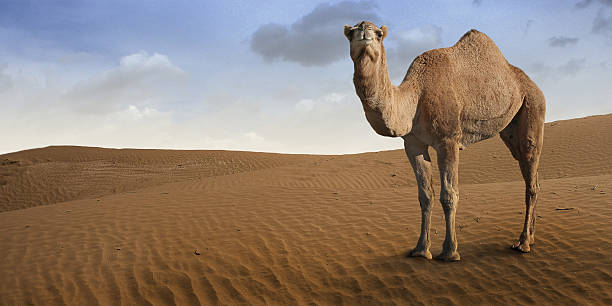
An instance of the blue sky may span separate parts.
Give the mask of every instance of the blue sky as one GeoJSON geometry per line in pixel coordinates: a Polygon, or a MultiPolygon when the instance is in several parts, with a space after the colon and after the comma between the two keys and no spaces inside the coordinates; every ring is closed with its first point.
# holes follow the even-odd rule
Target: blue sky
{"type": "Polygon", "coordinates": [[[352,64],[348,55],[348,43],[343,35],[343,26],[366,19],[389,26],[389,35],[385,41],[392,80],[397,85],[415,56],[429,49],[450,46],[472,27],[484,32],[497,43],[509,62],[525,70],[544,92],[548,105],[547,121],[572,118],[612,112],[612,0],[548,1],[381,1],[46,1],[0,0],[0,130],[5,131],[0,147],[0,153],[59,144],[120,147],[194,149],[221,149],[300,153],[350,153],[402,148],[402,140],[377,136],[368,125],[352,84],[352,64]]]}

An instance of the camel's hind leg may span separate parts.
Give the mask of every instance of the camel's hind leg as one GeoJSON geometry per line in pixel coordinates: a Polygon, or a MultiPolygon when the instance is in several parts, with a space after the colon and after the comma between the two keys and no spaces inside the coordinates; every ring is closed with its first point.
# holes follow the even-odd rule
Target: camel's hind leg
{"type": "Polygon", "coordinates": [[[530,252],[530,244],[533,244],[535,239],[535,207],[537,200],[537,194],[539,189],[538,178],[538,165],[543,143],[544,115],[544,101],[542,96],[538,95],[535,99],[526,98],[522,107],[509,125],[499,134],[511,152],[514,158],[518,160],[525,183],[525,198],[526,210],[523,230],[518,241],[511,247],[523,252],[530,252]]]}
{"type": "Polygon", "coordinates": [[[409,256],[418,257],[424,257],[428,259],[432,259],[432,255],[429,250],[431,245],[430,236],[431,208],[434,195],[432,184],[432,175],[431,160],[428,151],[428,146],[412,136],[409,135],[404,137],[405,150],[415,174],[418,186],[418,196],[420,204],[422,216],[420,237],[415,248],[409,254],[409,256]]]}

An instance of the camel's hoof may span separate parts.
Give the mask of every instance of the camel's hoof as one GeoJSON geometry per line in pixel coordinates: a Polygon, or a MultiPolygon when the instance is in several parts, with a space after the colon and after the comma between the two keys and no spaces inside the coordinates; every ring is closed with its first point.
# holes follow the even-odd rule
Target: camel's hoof
{"type": "Polygon", "coordinates": [[[427,259],[432,259],[432,255],[430,251],[426,249],[427,250],[419,249],[416,248],[409,252],[408,256],[413,257],[423,257],[427,259]]]}
{"type": "Polygon", "coordinates": [[[454,252],[449,254],[449,253],[442,252],[440,255],[436,256],[436,259],[445,261],[449,262],[458,261],[460,260],[460,256],[458,252],[456,251],[454,252]]]}
{"type": "Polygon", "coordinates": [[[523,253],[527,253],[530,252],[530,248],[529,244],[525,243],[520,243],[522,242],[518,241],[512,245],[511,248],[515,250],[519,251],[523,253]]]}

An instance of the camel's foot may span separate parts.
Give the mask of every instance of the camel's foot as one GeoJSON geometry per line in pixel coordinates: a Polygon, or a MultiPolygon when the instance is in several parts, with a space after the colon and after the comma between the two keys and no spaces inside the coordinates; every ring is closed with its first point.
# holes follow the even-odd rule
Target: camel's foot
{"type": "Polygon", "coordinates": [[[432,259],[432,255],[430,251],[428,249],[422,248],[417,248],[419,247],[415,248],[411,251],[409,252],[408,256],[413,257],[423,257],[427,259],[432,259]]]}
{"type": "Polygon", "coordinates": [[[530,238],[529,243],[530,245],[534,245],[535,243],[535,239],[533,234],[530,238]]]}
{"type": "Polygon", "coordinates": [[[443,251],[442,253],[437,256],[436,255],[436,259],[446,261],[458,261],[460,260],[460,256],[458,252],[457,251],[451,252],[443,251]]]}
{"type": "Polygon", "coordinates": [[[511,246],[511,248],[521,252],[526,253],[530,252],[530,247],[529,243],[518,241],[511,246]]]}

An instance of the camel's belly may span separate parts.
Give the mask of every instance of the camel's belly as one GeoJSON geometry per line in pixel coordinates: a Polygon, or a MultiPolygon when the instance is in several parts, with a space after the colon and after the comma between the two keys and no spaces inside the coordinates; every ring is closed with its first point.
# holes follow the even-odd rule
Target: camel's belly
{"type": "Polygon", "coordinates": [[[464,124],[465,128],[462,128],[462,132],[461,143],[466,146],[477,142],[491,138],[498,134],[505,126],[499,122],[466,122],[464,124]]]}
{"type": "Polygon", "coordinates": [[[520,107],[520,103],[517,107],[513,107],[507,112],[498,117],[485,119],[466,119],[462,120],[461,127],[462,132],[461,143],[466,146],[495,136],[509,124],[520,107]]]}
{"type": "Polygon", "coordinates": [[[475,85],[471,87],[479,87],[476,95],[467,95],[463,97],[466,102],[461,112],[462,143],[466,145],[490,138],[494,136],[506,127],[521,107],[523,98],[517,84],[502,77],[491,81],[487,84],[475,85]],[[513,86],[503,85],[504,83],[513,86]]]}

